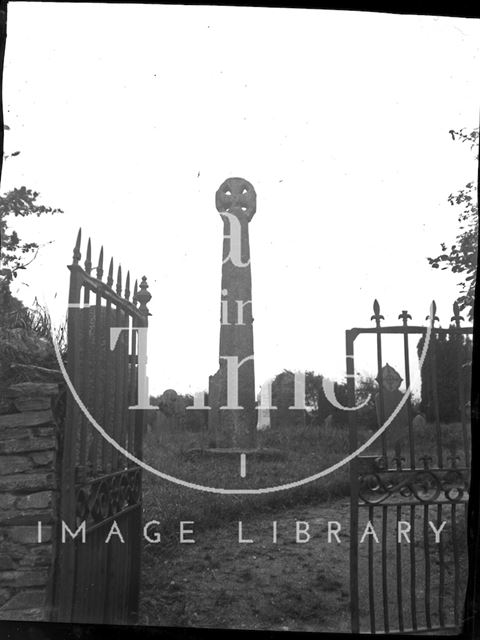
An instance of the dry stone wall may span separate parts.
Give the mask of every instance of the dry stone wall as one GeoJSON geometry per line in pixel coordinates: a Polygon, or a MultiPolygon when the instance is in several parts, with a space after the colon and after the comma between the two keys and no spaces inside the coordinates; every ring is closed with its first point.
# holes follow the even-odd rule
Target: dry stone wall
{"type": "Polygon", "coordinates": [[[54,533],[58,506],[57,465],[57,455],[59,436],[59,413],[58,402],[61,389],[57,383],[40,383],[24,382],[0,390],[0,619],[25,620],[48,620],[50,613],[50,600],[53,577],[54,533]]]}

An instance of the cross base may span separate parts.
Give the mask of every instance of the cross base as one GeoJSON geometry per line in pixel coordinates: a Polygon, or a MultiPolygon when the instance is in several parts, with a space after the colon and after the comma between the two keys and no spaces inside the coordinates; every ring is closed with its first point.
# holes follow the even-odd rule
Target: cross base
{"type": "Polygon", "coordinates": [[[268,448],[247,449],[235,448],[194,448],[187,450],[183,455],[188,458],[233,458],[238,459],[241,454],[245,454],[247,458],[252,458],[263,460],[283,460],[287,457],[286,452],[280,449],[268,448]]]}

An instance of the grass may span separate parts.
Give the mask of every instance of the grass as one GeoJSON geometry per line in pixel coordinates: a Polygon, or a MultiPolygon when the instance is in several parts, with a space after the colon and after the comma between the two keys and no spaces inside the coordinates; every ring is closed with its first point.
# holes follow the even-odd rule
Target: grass
{"type": "MultiPolygon", "coordinates": [[[[205,486],[229,489],[271,487],[297,481],[315,474],[339,461],[349,453],[348,427],[344,426],[331,426],[322,428],[302,427],[282,428],[259,433],[260,446],[281,449],[285,455],[284,460],[247,460],[247,477],[239,478],[239,459],[190,459],[186,454],[186,450],[199,445],[200,434],[184,430],[165,429],[161,434],[148,434],[144,446],[146,461],[154,467],[175,477],[205,486]]],[[[350,488],[348,464],[325,476],[294,488],[265,494],[245,495],[225,495],[209,493],[178,485],[149,474],[144,475],[144,520],[156,519],[161,522],[162,539],[168,540],[178,535],[178,521],[183,520],[194,520],[196,529],[217,527],[229,520],[243,519],[272,510],[290,509],[296,505],[314,503],[329,503],[336,499],[349,496],[350,488]]],[[[449,455],[460,455],[459,466],[464,466],[462,427],[459,423],[440,425],[444,465],[450,466],[449,455]]],[[[436,465],[437,427],[433,424],[427,424],[424,429],[415,431],[415,447],[417,466],[421,467],[420,458],[425,455],[432,457],[431,467],[436,465]]],[[[360,427],[358,434],[359,443],[364,442],[372,432],[360,427]]],[[[402,453],[408,459],[408,453],[404,443],[402,453]]]]}
{"type": "MultiPolygon", "coordinates": [[[[146,461],[157,469],[182,479],[208,486],[224,488],[250,488],[271,487],[302,479],[316,473],[337,462],[348,453],[348,431],[342,427],[331,427],[323,430],[297,428],[259,434],[263,445],[283,449],[285,453],[285,460],[247,460],[247,478],[239,478],[239,461],[235,458],[214,460],[208,459],[189,459],[184,452],[195,444],[195,434],[184,431],[164,431],[158,440],[151,436],[147,437],[144,447],[146,461]]],[[[254,514],[275,509],[291,509],[294,505],[312,502],[326,502],[349,495],[348,464],[327,476],[292,489],[265,494],[247,495],[225,495],[208,493],[181,486],[148,474],[144,475],[144,518],[161,520],[162,538],[178,532],[178,521],[182,520],[195,520],[195,529],[216,527],[228,520],[242,519],[254,514]]]]}

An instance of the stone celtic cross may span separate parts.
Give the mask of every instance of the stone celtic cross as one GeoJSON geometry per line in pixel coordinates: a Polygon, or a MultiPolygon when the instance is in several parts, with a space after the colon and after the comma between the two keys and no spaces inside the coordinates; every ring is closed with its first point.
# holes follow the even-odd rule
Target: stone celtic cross
{"type": "Polygon", "coordinates": [[[256,194],[252,185],[243,178],[229,178],[223,182],[216,193],[216,207],[223,220],[224,233],[222,262],[219,370],[209,379],[209,437],[211,446],[226,448],[243,449],[255,447],[257,414],[255,406],[255,393],[252,302],[251,295],[251,274],[249,236],[249,224],[256,212],[256,194]],[[232,396],[234,386],[238,391],[236,397],[232,396]],[[231,409],[236,403],[241,409],[231,409]]]}

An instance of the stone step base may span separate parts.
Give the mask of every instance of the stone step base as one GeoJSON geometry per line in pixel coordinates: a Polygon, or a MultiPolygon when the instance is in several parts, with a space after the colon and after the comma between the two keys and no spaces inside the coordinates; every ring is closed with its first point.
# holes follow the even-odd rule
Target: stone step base
{"type": "Polygon", "coordinates": [[[249,449],[233,448],[192,448],[183,453],[186,458],[217,458],[221,457],[226,458],[238,458],[241,454],[245,454],[247,458],[280,460],[284,460],[287,456],[286,452],[280,449],[268,448],[249,449]]]}

